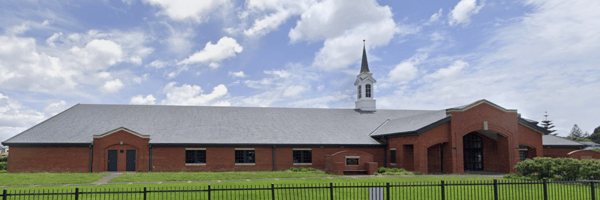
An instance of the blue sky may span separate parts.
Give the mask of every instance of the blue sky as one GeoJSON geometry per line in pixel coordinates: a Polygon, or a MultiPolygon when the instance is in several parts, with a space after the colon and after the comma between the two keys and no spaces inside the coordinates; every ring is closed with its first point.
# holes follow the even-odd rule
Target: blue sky
{"type": "Polygon", "coordinates": [[[370,68],[376,81],[374,96],[377,100],[377,107],[384,109],[442,109],[469,104],[480,99],[487,99],[506,108],[515,109],[524,117],[540,121],[547,110],[560,135],[566,135],[575,123],[589,133],[600,124],[600,55],[600,2],[596,0],[505,0],[374,1],[370,0],[257,0],[237,1],[217,0],[195,1],[132,0],[92,1],[0,1],[0,104],[0,142],[78,103],[99,104],[131,104],[352,108],[355,100],[354,80],[359,71],[363,42],[365,38],[370,68]]]}

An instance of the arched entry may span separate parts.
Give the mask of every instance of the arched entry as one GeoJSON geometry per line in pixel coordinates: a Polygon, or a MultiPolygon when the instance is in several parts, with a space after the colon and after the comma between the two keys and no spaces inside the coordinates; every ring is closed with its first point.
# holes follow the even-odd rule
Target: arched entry
{"type": "Polygon", "coordinates": [[[463,145],[464,167],[465,171],[484,171],[483,162],[483,142],[481,136],[474,132],[468,134],[463,137],[463,145]]]}

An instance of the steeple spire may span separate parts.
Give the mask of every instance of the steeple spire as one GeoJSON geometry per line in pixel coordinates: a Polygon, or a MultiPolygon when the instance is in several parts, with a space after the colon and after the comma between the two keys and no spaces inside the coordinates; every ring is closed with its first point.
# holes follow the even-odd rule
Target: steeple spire
{"type": "Polygon", "coordinates": [[[363,42],[363,51],[361,67],[360,73],[370,72],[369,68],[368,67],[368,63],[366,54],[365,41],[364,39],[363,42]]]}

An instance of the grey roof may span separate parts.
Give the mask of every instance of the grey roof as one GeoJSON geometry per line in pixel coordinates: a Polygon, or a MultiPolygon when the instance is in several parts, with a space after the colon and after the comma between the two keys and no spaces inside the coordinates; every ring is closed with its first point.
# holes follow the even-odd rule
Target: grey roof
{"type": "Polygon", "coordinates": [[[543,135],[542,138],[543,146],[573,146],[582,147],[585,146],[581,144],[581,143],[566,139],[557,136],[549,135],[543,135]]]}
{"type": "Polygon", "coordinates": [[[360,73],[370,72],[368,67],[368,63],[367,59],[365,46],[363,46],[363,53],[362,57],[361,68],[360,73]]]}
{"type": "Polygon", "coordinates": [[[123,127],[144,135],[150,135],[150,144],[308,144],[341,144],[364,145],[378,145],[381,144],[369,135],[389,119],[388,125],[382,127],[379,133],[392,132],[399,132],[416,129],[445,116],[445,111],[401,110],[391,110],[379,109],[375,112],[363,112],[352,109],[279,108],[233,107],[179,106],[137,105],[112,105],[78,104],[47,120],[5,141],[4,145],[24,143],[57,143],[61,144],[70,143],[91,143],[94,135],[99,135],[118,128],[123,127]]]}
{"type": "Polygon", "coordinates": [[[600,144],[593,142],[585,141],[581,141],[578,143],[580,143],[587,146],[600,146],[600,144]]]}
{"type": "Polygon", "coordinates": [[[408,116],[400,118],[392,119],[388,121],[384,124],[375,132],[371,135],[374,136],[386,135],[395,134],[415,132],[420,129],[434,123],[447,117],[445,110],[440,110],[438,111],[433,111],[415,115],[408,116]]]}

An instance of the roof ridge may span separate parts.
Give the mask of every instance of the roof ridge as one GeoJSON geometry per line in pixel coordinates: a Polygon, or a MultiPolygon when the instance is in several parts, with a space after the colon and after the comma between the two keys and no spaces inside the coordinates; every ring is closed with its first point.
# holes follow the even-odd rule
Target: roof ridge
{"type": "MultiPolygon", "coordinates": [[[[297,109],[304,109],[325,110],[357,110],[354,108],[325,108],[303,107],[271,107],[249,106],[216,106],[194,105],[156,105],[134,104],[91,104],[79,103],[76,105],[80,105],[84,106],[88,105],[107,106],[143,106],[166,107],[204,107],[227,108],[264,108],[297,109]]],[[[408,109],[378,109],[379,112],[379,110],[388,111],[429,111],[427,112],[443,111],[443,109],[441,110],[436,110],[408,109]]]]}

